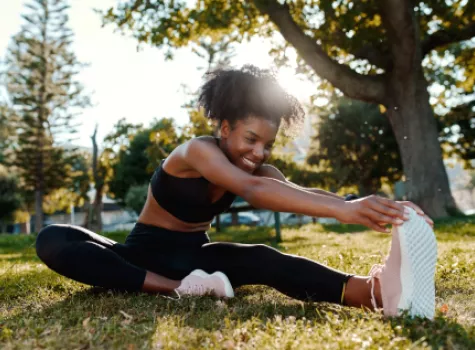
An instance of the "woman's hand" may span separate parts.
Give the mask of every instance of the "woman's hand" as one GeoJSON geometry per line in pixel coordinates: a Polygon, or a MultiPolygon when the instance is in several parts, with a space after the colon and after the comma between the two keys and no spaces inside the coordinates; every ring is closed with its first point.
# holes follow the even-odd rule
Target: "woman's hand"
{"type": "Polygon", "coordinates": [[[409,201],[398,201],[396,202],[406,206],[410,207],[415,210],[417,214],[424,217],[425,221],[433,228],[434,224],[433,220],[424,213],[422,209],[415,204],[409,201]]]}
{"type": "Polygon", "coordinates": [[[373,195],[367,197],[345,202],[344,203],[336,216],[336,219],[343,223],[356,224],[361,224],[366,226],[379,232],[387,233],[391,231],[384,226],[388,224],[397,225],[401,225],[404,221],[409,219],[408,215],[405,211],[405,203],[396,202],[391,200],[373,195]]]}

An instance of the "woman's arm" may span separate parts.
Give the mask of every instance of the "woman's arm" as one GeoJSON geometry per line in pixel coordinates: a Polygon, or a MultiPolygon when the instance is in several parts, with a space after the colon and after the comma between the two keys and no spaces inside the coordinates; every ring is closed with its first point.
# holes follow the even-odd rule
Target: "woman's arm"
{"type": "MultiPolygon", "coordinates": [[[[264,164],[258,171],[256,175],[266,177],[268,177],[280,180],[298,187],[299,188],[313,193],[325,195],[343,200],[348,200],[333,193],[318,189],[310,188],[304,188],[297,185],[287,180],[280,170],[273,166],[268,164],[264,164]]],[[[396,202],[412,208],[420,215],[424,217],[427,223],[433,227],[434,223],[418,206],[411,202],[407,201],[400,201],[396,202]]],[[[354,195],[349,195],[346,197],[354,197],[349,200],[359,199],[354,195]]]]}
{"type": "Polygon", "coordinates": [[[287,183],[276,179],[251,175],[233,165],[217,146],[209,142],[195,139],[176,149],[176,156],[181,157],[190,168],[194,169],[211,182],[243,198],[256,208],[265,208],[273,211],[290,212],[319,217],[334,217],[340,221],[345,223],[362,224],[381,232],[388,232],[381,224],[399,224],[404,217],[404,206],[389,200],[378,197],[368,197],[363,201],[345,202],[337,198],[309,192],[287,183]]]}
{"type": "Polygon", "coordinates": [[[287,180],[280,170],[273,166],[268,164],[264,164],[256,173],[255,175],[263,177],[273,178],[286,183],[293,186],[305,191],[330,197],[342,200],[344,200],[344,197],[339,196],[331,192],[326,191],[321,189],[313,188],[306,188],[298,185],[287,180]]]}

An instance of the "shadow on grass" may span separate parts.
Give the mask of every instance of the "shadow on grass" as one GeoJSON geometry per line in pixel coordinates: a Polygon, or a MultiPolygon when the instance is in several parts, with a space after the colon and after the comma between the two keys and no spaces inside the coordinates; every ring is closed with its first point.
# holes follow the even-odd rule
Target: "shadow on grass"
{"type": "Polygon", "coordinates": [[[342,233],[354,233],[370,231],[372,230],[370,229],[365,226],[359,225],[337,224],[324,224],[326,225],[321,225],[323,231],[327,232],[342,233]]]}
{"type": "MultiPolygon", "coordinates": [[[[264,329],[271,319],[292,317],[299,320],[304,318],[313,323],[323,325],[338,319],[338,325],[351,327],[356,319],[366,319],[391,324],[396,337],[403,336],[412,340],[415,345],[425,342],[434,349],[447,348],[475,349],[474,329],[466,329],[452,320],[439,316],[433,321],[417,318],[401,317],[388,320],[380,319],[369,312],[365,313],[358,310],[325,303],[307,303],[295,302],[284,298],[275,300],[266,296],[264,287],[257,287],[257,292],[247,287],[239,289],[235,298],[223,302],[211,297],[177,299],[168,297],[138,293],[124,293],[107,291],[101,288],[91,288],[71,294],[61,301],[33,312],[28,308],[3,322],[2,327],[10,329],[12,334],[9,340],[22,342],[26,339],[34,340],[39,345],[51,340],[45,339],[51,331],[49,328],[59,327],[63,337],[72,337],[81,344],[86,343],[90,346],[114,346],[133,343],[140,344],[151,342],[160,322],[172,322],[175,327],[187,327],[214,332],[224,328],[223,319],[231,323],[231,327],[238,326],[249,320],[258,320],[264,329]],[[97,338],[77,338],[79,334],[92,329],[97,333],[97,338]]],[[[52,292],[63,292],[56,284],[42,285],[41,288],[50,288],[52,292]]]]}
{"type": "Polygon", "coordinates": [[[389,321],[396,334],[404,336],[419,344],[426,343],[434,349],[446,348],[467,349],[475,349],[475,327],[468,327],[468,331],[461,325],[454,320],[437,314],[433,321],[417,317],[415,319],[408,316],[394,318],[389,321]]]}
{"type": "Polygon", "coordinates": [[[35,246],[36,236],[35,234],[27,235],[18,235],[4,234],[0,234],[0,254],[4,254],[21,253],[30,248],[34,249],[35,246]]]}

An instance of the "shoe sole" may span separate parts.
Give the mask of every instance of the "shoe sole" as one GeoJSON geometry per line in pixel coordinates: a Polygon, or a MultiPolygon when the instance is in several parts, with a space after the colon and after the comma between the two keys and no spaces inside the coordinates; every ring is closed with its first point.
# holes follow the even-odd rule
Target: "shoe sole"
{"type": "Polygon", "coordinates": [[[410,316],[419,316],[433,319],[435,311],[435,294],[434,277],[437,258],[437,242],[433,231],[422,216],[418,215],[413,209],[408,208],[410,213],[410,219],[403,224],[397,227],[399,234],[401,253],[401,280],[402,292],[398,307],[399,310],[409,310],[410,316]]]}
{"type": "MultiPolygon", "coordinates": [[[[234,292],[231,284],[227,276],[223,273],[219,271],[212,273],[211,276],[216,276],[221,279],[224,284],[225,288],[225,294],[227,298],[233,298],[234,296],[234,292]]],[[[196,275],[202,277],[206,277],[211,275],[209,274],[203,270],[199,269],[193,270],[190,274],[196,275]]]]}

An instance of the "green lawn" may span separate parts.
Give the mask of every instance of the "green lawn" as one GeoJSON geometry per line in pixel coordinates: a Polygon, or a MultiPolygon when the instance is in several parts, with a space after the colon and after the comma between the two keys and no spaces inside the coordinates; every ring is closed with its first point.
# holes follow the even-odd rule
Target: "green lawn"
{"type": "MultiPolygon", "coordinates": [[[[235,299],[223,301],[211,297],[174,299],[157,295],[135,294],[115,294],[94,289],[66,279],[47,269],[36,257],[34,249],[35,236],[18,236],[0,235],[0,349],[48,348],[71,349],[104,348],[147,349],[176,348],[263,349],[382,348],[386,349],[427,348],[475,349],[475,222],[443,223],[437,229],[439,256],[436,279],[438,313],[434,321],[401,317],[389,320],[369,311],[322,303],[305,303],[288,298],[267,287],[257,286],[240,288],[235,299]]],[[[283,229],[284,244],[273,244],[273,230],[264,228],[241,228],[211,235],[213,240],[271,244],[283,251],[315,259],[338,269],[359,274],[367,274],[372,264],[380,262],[380,251],[387,252],[390,236],[351,227],[353,233],[341,234],[351,228],[340,225],[327,226],[309,225],[298,228],[283,229]]],[[[122,242],[126,233],[109,235],[122,242]]]]}

